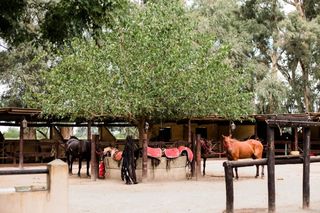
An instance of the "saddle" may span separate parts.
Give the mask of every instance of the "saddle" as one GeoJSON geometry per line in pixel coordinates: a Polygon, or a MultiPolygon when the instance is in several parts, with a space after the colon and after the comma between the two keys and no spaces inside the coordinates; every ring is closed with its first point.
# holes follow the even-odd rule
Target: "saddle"
{"type": "Polygon", "coordinates": [[[164,153],[167,158],[176,158],[180,156],[180,152],[178,148],[166,148],[165,150],[164,148],[164,153]]]}
{"type": "Polygon", "coordinates": [[[117,150],[113,155],[112,158],[116,161],[121,161],[122,157],[122,151],[117,150]]]}
{"type": "Polygon", "coordinates": [[[160,159],[162,155],[162,151],[161,148],[157,148],[147,147],[147,156],[150,157],[160,159]]]}
{"type": "Polygon", "coordinates": [[[105,149],[104,147],[103,154],[104,156],[108,156],[112,157],[113,160],[117,161],[121,161],[122,157],[122,151],[118,150],[117,148],[111,147],[106,147],[105,149]]]}
{"type": "Polygon", "coordinates": [[[183,146],[179,146],[178,149],[181,156],[184,151],[185,153],[186,151],[188,160],[190,163],[193,159],[193,154],[192,150],[188,147],[183,146]]]}

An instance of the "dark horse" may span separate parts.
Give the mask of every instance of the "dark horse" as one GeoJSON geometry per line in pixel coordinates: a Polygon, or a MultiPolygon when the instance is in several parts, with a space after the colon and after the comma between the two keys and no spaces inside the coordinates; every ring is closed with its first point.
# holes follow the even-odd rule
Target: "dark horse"
{"type": "Polygon", "coordinates": [[[66,142],[66,156],[69,170],[69,174],[72,174],[72,166],[73,162],[77,157],[79,160],[79,164],[78,175],[80,178],[80,173],[82,162],[85,159],[87,162],[87,176],[90,176],[89,171],[89,163],[91,159],[91,146],[90,142],[86,141],[82,141],[77,138],[73,136],[66,142]]]}
{"type": "Polygon", "coordinates": [[[205,176],[206,161],[208,157],[212,156],[216,153],[214,151],[215,148],[215,144],[214,146],[211,140],[207,140],[202,138],[200,139],[201,151],[201,156],[203,160],[203,176],[205,176]]]}
{"type": "MultiPolygon", "coordinates": [[[[223,136],[223,143],[226,150],[226,152],[228,160],[235,160],[247,158],[257,159],[261,159],[262,157],[263,151],[263,147],[262,143],[258,140],[251,139],[244,141],[239,141],[235,139],[232,139],[231,136],[223,136]]],[[[256,179],[259,175],[259,167],[260,166],[256,165],[257,170],[256,171],[256,179]]],[[[264,167],[262,164],[262,171],[261,175],[263,178],[264,174],[264,167]]],[[[237,180],[238,178],[238,174],[237,167],[235,167],[236,177],[237,180]]]]}

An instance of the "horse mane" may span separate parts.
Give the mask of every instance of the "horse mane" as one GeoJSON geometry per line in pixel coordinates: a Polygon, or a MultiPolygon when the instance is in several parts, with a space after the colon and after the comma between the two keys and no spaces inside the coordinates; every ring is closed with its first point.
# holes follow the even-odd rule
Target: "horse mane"
{"type": "Polygon", "coordinates": [[[70,136],[69,141],[71,139],[75,139],[80,140],[75,136],[70,136]]]}

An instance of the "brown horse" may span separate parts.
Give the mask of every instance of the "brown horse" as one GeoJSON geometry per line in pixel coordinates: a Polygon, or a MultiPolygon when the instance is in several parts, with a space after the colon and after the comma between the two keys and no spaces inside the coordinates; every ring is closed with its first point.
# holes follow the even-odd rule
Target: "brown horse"
{"type": "MultiPolygon", "coordinates": [[[[262,159],[263,147],[262,143],[258,140],[251,139],[244,141],[239,141],[235,139],[232,139],[231,136],[223,136],[223,143],[226,150],[226,152],[228,160],[235,160],[247,158],[258,159],[262,159]]],[[[256,171],[256,179],[259,175],[259,167],[260,166],[256,165],[257,170],[256,171]]],[[[262,168],[261,177],[265,176],[264,175],[264,167],[262,164],[262,168]]],[[[238,174],[237,167],[235,167],[236,177],[237,180],[238,178],[238,174]]]]}
{"type": "Polygon", "coordinates": [[[203,176],[205,176],[206,161],[208,156],[213,155],[215,152],[214,151],[216,144],[214,146],[211,140],[207,140],[203,138],[200,139],[201,151],[201,156],[203,160],[203,176]]]}

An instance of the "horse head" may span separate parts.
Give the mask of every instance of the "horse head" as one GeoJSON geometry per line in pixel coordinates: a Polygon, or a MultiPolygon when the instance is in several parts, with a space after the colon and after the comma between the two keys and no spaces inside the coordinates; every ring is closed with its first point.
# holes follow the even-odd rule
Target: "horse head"
{"type": "Polygon", "coordinates": [[[206,154],[210,154],[212,153],[215,146],[216,145],[214,145],[212,140],[209,140],[201,138],[200,140],[201,146],[201,152],[205,153],[206,154]]]}
{"type": "Polygon", "coordinates": [[[226,149],[227,149],[231,146],[232,140],[232,135],[226,136],[222,135],[223,139],[223,144],[226,149]]]}
{"type": "Polygon", "coordinates": [[[109,146],[109,147],[104,148],[103,153],[104,156],[111,156],[112,147],[109,146]]]}

